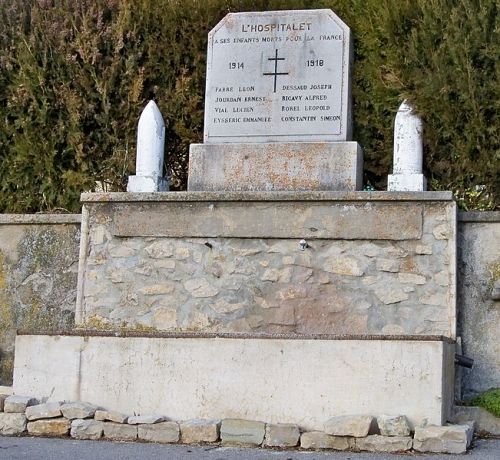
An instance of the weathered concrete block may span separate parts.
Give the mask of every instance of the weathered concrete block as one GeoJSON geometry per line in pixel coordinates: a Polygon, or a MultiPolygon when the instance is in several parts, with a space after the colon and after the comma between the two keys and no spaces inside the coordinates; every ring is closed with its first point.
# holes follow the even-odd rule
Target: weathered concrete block
{"type": "Polygon", "coordinates": [[[253,446],[258,446],[262,444],[265,434],[265,423],[257,421],[253,421],[238,419],[223,419],[221,426],[221,440],[223,444],[230,445],[253,446]]]}
{"type": "Polygon", "coordinates": [[[300,420],[301,427],[308,431],[324,431],[324,423],[332,414],[330,408],[335,408],[335,414],[363,413],[388,414],[396,407],[407,416],[412,425],[418,425],[424,417],[434,424],[441,424],[444,417],[443,403],[449,396],[450,387],[443,379],[443,365],[453,367],[454,344],[438,340],[315,340],[295,338],[251,338],[175,338],[68,336],[18,336],[16,343],[16,367],[30,370],[15,377],[15,387],[26,394],[53,394],[53,399],[64,400],[79,390],[83,399],[132,414],[134,410],[149,413],[167,414],[175,420],[188,420],[196,413],[201,418],[234,418],[237,413],[241,419],[265,420],[271,423],[295,423],[300,420]],[[226,379],[220,380],[221,369],[228,369],[230,378],[242,383],[228,387],[226,379]],[[262,385],[262,372],[273,389],[273,405],[267,401],[268,387],[262,385]],[[65,369],[74,369],[70,373],[62,371],[57,359],[63,349],[67,358],[65,369]],[[346,398],[343,389],[356,383],[356,398],[346,398]],[[162,390],[172,396],[168,400],[155,397],[162,390]],[[85,366],[86,372],[77,373],[79,363],[85,366]],[[34,353],[40,349],[45,350],[42,355],[34,353]],[[110,370],[109,362],[114,362],[114,368],[110,370]],[[419,397],[408,398],[409,393],[419,397]],[[145,386],[151,391],[142,391],[145,386]],[[131,349],[138,351],[130,354],[131,349]]]}
{"type": "Polygon", "coordinates": [[[94,440],[102,438],[104,428],[104,424],[102,421],[98,421],[90,419],[76,419],[71,422],[71,428],[70,433],[71,437],[78,439],[89,439],[94,440]]]}
{"type": "Polygon", "coordinates": [[[367,415],[348,415],[346,416],[340,416],[332,418],[325,423],[324,429],[327,434],[339,436],[366,437],[368,434],[374,417],[367,415]]]}
{"type": "Polygon", "coordinates": [[[219,441],[221,421],[219,420],[206,420],[196,419],[185,421],[180,423],[181,438],[183,443],[189,444],[192,443],[215,442],[219,441]]]}
{"type": "Polygon", "coordinates": [[[168,421],[152,424],[144,424],[138,425],[138,438],[146,441],[162,443],[175,443],[179,441],[180,435],[179,425],[177,422],[168,421]]]}
{"type": "Polygon", "coordinates": [[[50,403],[40,404],[36,405],[27,407],[25,413],[27,419],[31,421],[39,419],[61,417],[61,404],[58,402],[48,402],[50,403]]]}
{"type": "Polygon", "coordinates": [[[17,435],[21,434],[26,430],[26,426],[27,420],[25,415],[20,413],[0,413],[0,435],[17,435]]]}
{"type": "Polygon", "coordinates": [[[278,447],[292,447],[297,446],[299,442],[300,435],[299,426],[292,424],[266,424],[266,430],[264,444],[265,446],[278,447]]]}
{"type": "Polygon", "coordinates": [[[381,415],[377,417],[377,422],[380,432],[381,436],[397,436],[402,437],[410,435],[410,427],[406,418],[404,415],[390,416],[392,415],[381,415]]]}
{"type": "Polygon", "coordinates": [[[71,422],[66,418],[63,417],[59,418],[32,421],[27,423],[27,430],[29,434],[36,436],[52,436],[56,437],[60,436],[64,436],[68,434],[70,430],[70,426],[71,422]]]}
{"type": "Polygon", "coordinates": [[[469,406],[455,406],[452,413],[451,421],[456,424],[464,424],[472,420],[475,422],[475,428],[477,432],[491,434],[491,435],[500,436],[500,418],[495,416],[481,407],[469,406]]]}
{"type": "Polygon", "coordinates": [[[34,405],[38,403],[37,399],[28,396],[14,395],[10,395],[5,399],[4,406],[4,412],[11,413],[24,413],[27,407],[34,405]]]}
{"type": "Polygon", "coordinates": [[[413,441],[411,437],[407,436],[392,436],[370,435],[363,438],[356,438],[355,445],[359,450],[375,452],[403,452],[411,449],[413,441]]]}
{"type": "Polygon", "coordinates": [[[302,433],[300,440],[300,446],[305,449],[321,449],[346,450],[351,449],[355,444],[354,438],[345,436],[334,436],[318,431],[308,432],[302,433]]]}
{"type": "Polygon", "coordinates": [[[94,415],[94,419],[98,421],[111,421],[117,423],[127,423],[128,421],[128,416],[119,412],[114,411],[100,410],[96,410],[95,414],[94,415]]]}
{"type": "Polygon", "coordinates": [[[416,451],[423,452],[447,453],[458,454],[466,452],[467,448],[471,444],[473,433],[473,427],[469,425],[458,425],[436,426],[431,425],[424,427],[416,427],[415,432],[413,446],[416,451]]]}
{"type": "Polygon", "coordinates": [[[65,417],[71,420],[74,419],[81,419],[90,418],[94,416],[97,406],[84,402],[73,402],[71,403],[66,403],[61,406],[61,411],[64,416],[65,417]]]}
{"type": "Polygon", "coordinates": [[[137,439],[138,431],[137,426],[135,425],[122,424],[113,422],[103,422],[104,426],[103,431],[104,437],[111,440],[130,441],[137,439]]]}
{"type": "Polygon", "coordinates": [[[140,416],[132,416],[128,417],[128,424],[132,425],[145,424],[154,424],[162,422],[166,420],[166,417],[159,415],[142,415],[140,416]]]}
{"type": "Polygon", "coordinates": [[[285,143],[219,144],[191,144],[189,158],[188,191],[258,191],[313,190],[362,190],[363,152],[358,142],[322,142],[318,143],[290,142],[285,143]]]}

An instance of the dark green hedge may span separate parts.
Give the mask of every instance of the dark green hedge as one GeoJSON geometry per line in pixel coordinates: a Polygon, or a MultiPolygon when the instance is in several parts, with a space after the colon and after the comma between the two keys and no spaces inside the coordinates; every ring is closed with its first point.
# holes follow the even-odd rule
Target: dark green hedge
{"type": "Polygon", "coordinates": [[[498,207],[500,167],[498,110],[500,41],[497,10],[498,0],[350,0],[312,1],[232,0],[3,0],[0,6],[0,212],[27,212],[63,209],[78,211],[80,191],[96,189],[96,181],[107,190],[124,190],[127,175],[134,170],[136,124],[142,108],[150,98],[156,100],[167,123],[166,160],[174,189],[185,189],[188,145],[202,140],[206,42],[207,33],[227,12],[275,9],[332,8],[351,28],[355,37],[354,96],[355,138],[365,150],[365,182],[382,190],[392,167],[392,128],[395,111],[404,97],[413,101],[426,122],[426,170],[432,190],[453,190],[463,209],[490,209],[498,207]]]}

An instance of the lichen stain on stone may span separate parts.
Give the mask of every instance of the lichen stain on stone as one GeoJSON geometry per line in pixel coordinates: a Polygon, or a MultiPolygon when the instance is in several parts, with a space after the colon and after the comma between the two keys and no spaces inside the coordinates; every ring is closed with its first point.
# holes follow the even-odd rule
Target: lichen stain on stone
{"type": "Polygon", "coordinates": [[[132,324],[123,321],[119,324],[112,322],[108,319],[97,315],[92,315],[82,324],[78,325],[75,329],[78,330],[78,329],[121,332],[157,332],[161,330],[157,328],[136,323],[132,324]]]}
{"type": "Polygon", "coordinates": [[[488,290],[491,290],[496,282],[496,281],[500,280],[500,261],[496,261],[491,263],[488,265],[488,271],[490,272],[491,276],[490,280],[488,282],[488,290]]]}
{"type": "Polygon", "coordinates": [[[56,229],[51,226],[35,225],[24,231],[20,228],[20,239],[17,245],[16,260],[9,260],[0,250],[0,384],[10,384],[12,379],[12,361],[16,329],[49,330],[72,327],[74,323],[74,308],[75,308],[79,231],[75,225],[58,225],[56,229]]]}
{"type": "Polygon", "coordinates": [[[15,335],[15,320],[12,309],[8,287],[7,276],[8,270],[6,266],[5,256],[0,250],[0,385],[9,385],[12,383],[13,363],[13,352],[11,344],[15,335]]]}

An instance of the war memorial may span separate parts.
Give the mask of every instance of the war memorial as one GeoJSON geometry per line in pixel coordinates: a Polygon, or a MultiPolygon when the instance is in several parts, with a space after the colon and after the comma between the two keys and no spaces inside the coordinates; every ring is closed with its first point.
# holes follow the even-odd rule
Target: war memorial
{"type": "Polygon", "coordinates": [[[465,452],[472,439],[473,423],[451,424],[457,348],[457,207],[450,192],[429,192],[422,171],[422,123],[409,102],[402,102],[395,120],[394,167],[387,191],[363,191],[363,148],[353,139],[351,93],[353,43],[349,28],[331,9],[228,14],[209,34],[206,85],[204,143],[190,145],[188,191],[168,192],[168,178],[163,176],[165,125],[155,102],[150,102],[139,120],[136,175],[129,177],[127,193],[84,193],[80,248],[75,329],[53,333],[20,332],[16,340],[14,395],[5,400],[5,413],[18,417],[10,424],[21,433],[73,436],[82,439],[139,439],[160,442],[218,442],[222,444],[343,450],[465,452]]]}

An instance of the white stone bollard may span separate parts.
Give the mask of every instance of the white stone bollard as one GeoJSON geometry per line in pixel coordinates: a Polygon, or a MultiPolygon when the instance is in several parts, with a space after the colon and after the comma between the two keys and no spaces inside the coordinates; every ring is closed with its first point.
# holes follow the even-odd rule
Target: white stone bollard
{"type": "Polygon", "coordinates": [[[166,178],[162,176],[164,159],[165,125],[162,116],[155,102],[151,100],[144,109],[139,120],[138,127],[137,143],[136,166],[136,175],[129,176],[127,192],[145,192],[168,191],[168,182],[166,178]]]}
{"type": "Polygon", "coordinates": [[[413,112],[413,108],[406,100],[400,105],[395,119],[394,136],[394,157],[393,174],[388,176],[388,191],[425,191],[427,186],[425,177],[422,173],[423,163],[423,142],[422,138],[423,128],[422,120],[413,112]]]}

